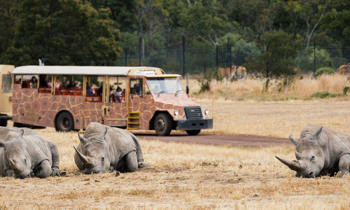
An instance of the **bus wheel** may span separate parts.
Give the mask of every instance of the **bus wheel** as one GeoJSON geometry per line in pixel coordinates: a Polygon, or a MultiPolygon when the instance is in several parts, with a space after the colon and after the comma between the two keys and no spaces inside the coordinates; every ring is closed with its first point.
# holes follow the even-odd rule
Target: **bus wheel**
{"type": "Polygon", "coordinates": [[[201,130],[186,130],[187,134],[191,136],[198,135],[199,134],[201,130]]]}
{"type": "Polygon", "coordinates": [[[55,123],[56,132],[57,131],[68,132],[74,129],[74,123],[73,118],[71,114],[67,112],[61,112],[57,117],[55,123]]]}
{"type": "Polygon", "coordinates": [[[0,120],[0,126],[5,127],[7,126],[7,120],[0,120]]]}
{"type": "Polygon", "coordinates": [[[171,130],[172,126],[172,120],[169,115],[164,113],[161,113],[157,115],[154,121],[154,128],[158,136],[166,136],[170,135],[171,130]]]}

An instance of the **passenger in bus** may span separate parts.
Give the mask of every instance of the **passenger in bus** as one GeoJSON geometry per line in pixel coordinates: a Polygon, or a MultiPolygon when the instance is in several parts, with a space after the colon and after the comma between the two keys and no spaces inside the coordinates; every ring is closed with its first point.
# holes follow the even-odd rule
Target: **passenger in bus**
{"type": "Polygon", "coordinates": [[[55,86],[56,89],[60,89],[61,87],[61,81],[58,79],[56,79],[55,86]]]}
{"type": "Polygon", "coordinates": [[[43,88],[48,88],[49,87],[48,82],[48,80],[47,75],[40,75],[39,79],[40,77],[40,87],[43,88]]]}
{"type": "Polygon", "coordinates": [[[109,97],[109,102],[114,102],[115,101],[115,97],[113,96],[115,96],[113,87],[114,86],[110,85],[110,90],[109,94],[110,92],[109,97]]]}
{"type": "Polygon", "coordinates": [[[38,82],[37,78],[34,76],[33,75],[30,81],[30,88],[37,88],[38,82]]]}
{"type": "Polygon", "coordinates": [[[115,97],[115,102],[121,103],[122,93],[122,89],[118,86],[116,90],[115,96],[114,99],[115,97]]]}
{"type": "Polygon", "coordinates": [[[94,93],[90,85],[87,83],[86,87],[87,86],[86,88],[88,97],[89,96],[93,96],[94,94],[94,93]]]}

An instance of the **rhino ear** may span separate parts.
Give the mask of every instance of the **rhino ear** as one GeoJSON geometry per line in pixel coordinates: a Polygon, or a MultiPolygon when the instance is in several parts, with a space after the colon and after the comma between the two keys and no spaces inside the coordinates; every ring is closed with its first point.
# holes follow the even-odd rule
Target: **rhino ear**
{"type": "Polygon", "coordinates": [[[103,136],[104,137],[105,137],[108,131],[108,128],[106,126],[105,132],[103,136]]]}
{"type": "Polygon", "coordinates": [[[23,137],[24,135],[24,131],[25,133],[24,129],[20,129],[20,136],[23,137]]]}
{"type": "Polygon", "coordinates": [[[298,142],[291,134],[289,137],[289,139],[295,146],[297,146],[298,142]]]}
{"type": "Polygon", "coordinates": [[[314,136],[318,139],[319,138],[321,133],[323,129],[322,125],[319,130],[316,132],[314,136]]]}
{"type": "Polygon", "coordinates": [[[87,141],[84,137],[80,136],[79,132],[78,135],[80,141],[82,145],[84,145],[88,142],[87,141]]]}
{"type": "Polygon", "coordinates": [[[101,136],[100,134],[99,138],[104,139],[105,139],[105,137],[108,131],[108,128],[106,127],[105,131],[101,136]]]}

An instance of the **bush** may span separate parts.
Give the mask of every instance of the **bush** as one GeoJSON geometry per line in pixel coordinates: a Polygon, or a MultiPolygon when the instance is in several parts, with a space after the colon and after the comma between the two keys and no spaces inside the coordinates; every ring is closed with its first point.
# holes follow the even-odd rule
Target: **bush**
{"type": "Polygon", "coordinates": [[[322,92],[317,92],[311,95],[313,96],[310,97],[319,98],[333,98],[341,95],[339,94],[334,94],[330,93],[327,91],[320,91],[322,92]]]}
{"type": "Polygon", "coordinates": [[[318,49],[314,52],[313,48],[309,48],[304,50],[300,53],[296,59],[296,63],[299,68],[303,71],[305,72],[312,71],[314,68],[314,54],[316,57],[316,69],[320,68],[324,66],[328,66],[333,65],[333,61],[330,55],[327,50],[323,49],[318,49]]]}
{"type": "Polygon", "coordinates": [[[335,73],[334,69],[330,67],[324,67],[317,69],[317,71],[315,73],[315,77],[317,77],[323,74],[328,74],[330,75],[335,73]]]}

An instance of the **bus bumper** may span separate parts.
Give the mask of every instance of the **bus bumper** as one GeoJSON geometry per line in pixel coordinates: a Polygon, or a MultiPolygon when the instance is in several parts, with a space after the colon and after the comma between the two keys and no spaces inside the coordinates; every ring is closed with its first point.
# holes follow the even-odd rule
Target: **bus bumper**
{"type": "Polygon", "coordinates": [[[10,116],[4,115],[0,115],[0,120],[12,120],[12,117],[10,116]]]}
{"type": "Polygon", "coordinates": [[[181,120],[177,121],[177,125],[176,129],[179,130],[195,130],[208,129],[213,128],[213,119],[203,119],[199,120],[181,120]]]}

